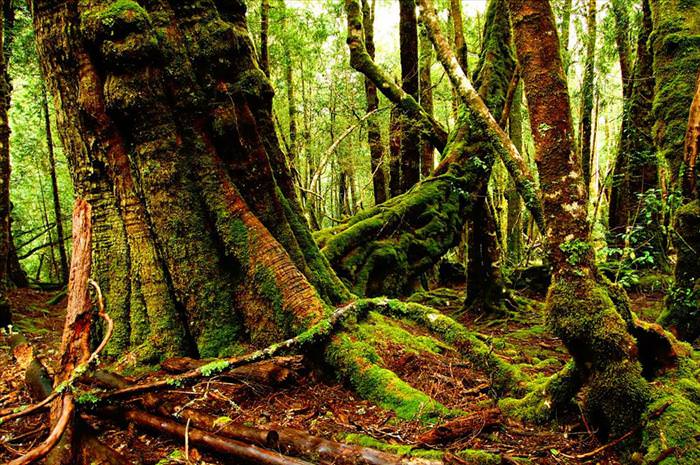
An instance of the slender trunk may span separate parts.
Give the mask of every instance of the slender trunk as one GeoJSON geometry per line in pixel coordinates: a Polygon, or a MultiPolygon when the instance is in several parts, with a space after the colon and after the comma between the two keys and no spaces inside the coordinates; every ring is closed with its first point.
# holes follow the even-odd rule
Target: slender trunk
{"type": "Polygon", "coordinates": [[[464,32],[463,17],[462,13],[461,0],[450,0],[449,9],[450,7],[450,15],[452,19],[453,30],[453,41],[456,57],[459,64],[466,74],[468,75],[468,47],[465,39],[464,32]]]}
{"type": "MultiPolygon", "coordinates": [[[[417,101],[419,100],[419,77],[418,38],[415,0],[399,0],[400,14],[400,21],[399,25],[402,87],[405,92],[417,101]]],[[[418,125],[402,117],[401,130],[400,192],[406,192],[420,180],[420,162],[421,158],[420,143],[420,130],[418,125]]]]}
{"type": "Polygon", "coordinates": [[[581,91],[580,118],[579,145],[584,183],[584,188],[588,191],[591,179],[592,137],[592,118],[594,99],[595,61],[597,26],[597,0],[587,0],[587,10],[586,21],[587,27],[586,46],[586,50],[583,79],[581,91]]]}
{"type": "MultiPolygon", "coordinates": [[[[433,60],[432,45],[427,34],[425,27],[421,22],[420,29],[420,103],[428,115],[433,116],[433,98],[431,74],[431,69],[433,60]]],[[[427,137],[423,136],[421,146],[421,173],[424,178],[429,176],[434,168],[434,153],[435,149],[427,137]]]]}
{"type": "Polygon", "coordinates": [[[402,116],[397,106],[391,110],[389,129],[389,151],[390,155],[389,164],[389,171],[390,175],[389,182],[389,197],[392,198],[398,196],[403,192],[401,188],[401,168],[402,126],[402,116]]]}
{"type": "Polygon", "coordinates": [[[298,154],[297,129],[297,118],[296,99],[293,75],[293,66],[291,54],[287,49],[286,53],[285,74],[287,90],[288,111],[289,119],[289,150],[288,157],[292,170],[297,160],[298,154]]]}
{"type": "Polygon", "coordinates": [[[570,64],[570,53],[569,49],[570,35],[571,17],[573,2],[573,0],[564,0],[561,18],[562,22],[560,34],[563,64],[566,76],[568,72],[570,64]]]}
{"type": "MultiPolygon", "coordinates": [[[[385,148],[382,142],[380,127],[375,117],[368,118],[367,127],[367,137],[370,150],[371,170],[374,198],[375,204],[381,204],[387,200],[387,192],[388,186],[386,176],[385,148]]],[[[374,22],[375,0],[370,5],[369,0],[362,0],[362,6],[363,18],[364,38],[367,51],[371,59],[374,59],[375,50],[374,39],[374,22]]],[[[378,109],[378,98],[376,85],[366,75],[364,79],[366,101],[367,105],[366,107],[367,113],[373,112],[378,109]]]]}
{"type": "Polygon", "coordinates": [[[270,0],[261,0],[260,19],[260,55],[259,62],[260,68],[268,78],[270,77],[268,44],[269,24],[270,0]]]}
{"type": "Polygon", "coordinates": [[[44,116],[47,145],[52,191],[55,221],[56,227],[56,239],[58,247],[60,264],[60,282],[67,285],[68,279],[68,268],[67,255],[64,240],[63,223],[58,184],[56,173],[56,166],[50,118],[49,110],[45,87],[42,85],[42,107],[44,116]]]}
{"type": "MultiPolygon", "coordinates": [[[[522,223],[523,212],[521,199],[512,180],[508,179],[508,189],[506,194],[507,200],[507,242],[508,260],[511,265],[517,265],[520,261],[522,254],[522,232],[523,228],[522,223]]],[[[522,94],[522,86],[518,85],[515,92],[509,118],[509,134],[511,139],[518,150],[522,153],[523,149],[522,124],[522,114],[521,110],[522,94]]]]}
{"type": "Polygon", "coordinates": [[[632,71],[629,38],[630,27],[629,8],[628,2],[624,0],[613,0],[611,3],[611,9],[615,23],[615,41],[618,53],[621,75],[623,91],[623,103],[631,96],[633,82],[632,79],[632,71]]]}

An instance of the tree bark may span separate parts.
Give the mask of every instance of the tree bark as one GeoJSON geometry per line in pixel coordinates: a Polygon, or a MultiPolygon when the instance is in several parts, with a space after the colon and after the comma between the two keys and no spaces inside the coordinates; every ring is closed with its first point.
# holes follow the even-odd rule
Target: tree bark
{"type": "Polygon", "coordinates": [[[269,28],[270,0],[261,0],[260,21],[260,57],[259,62],[260,68],[269,79],[270,76],[268,42],[269,28]]]}
{"type": "MultiPolygon", "coordinates": [[[[381,131],[378,123],[375,118],[370,118],[367,123],[367,134],[370,153],[372,179],[375,204],[381,204],[387,200],[387,165],[385,157],[385,149],[382,142],[381,131]]],[[[370,59],[374,59],[375,50],[374,39],[374,18],[375,4],[373,0],[371,6],[369,0],[363,0],[362,3],[364,38],[368,55],[370,59]]],[[[367,104],[366,109],[367,113],[378,111],[378,98],[376,86],[372,80],[365,76],[364,80],[366,101],[367,104]]]]}
{"type": "MultiPolygon", "coordinates": [[[[672,190],[681,190],[685,173],[684,158],[693,156],[686,152],[686,136],[691,138],[696,116],[690,114],[696,92],[697,73],[700,68],[700,48],[697,41],[700,36],[700,23],[694,20],[700,13],[700,4],[675,0],[650,0],[653,28],[651,43],[653,54],[653,68],[655,79],[655,88],[653,105],[654,129],[654,142],[659,155],[665,157],[669,165],[672,190]]],[[[681,338],[691,341],[700,336],[700,326],[697,316],[700,306],[699,249],[700,201],[691,197],[685,197],[683,206],[676,211],[673,221],[674,228],[673,242],[677,249],[677,261],[674,271],[675,281],[669,292],[666,303],[666,311],[659,317],[659,322],[673,331],[681,338]]]]}
{"type": "Polygon", "coordinates": [[[391,110],[389,126],[389,153],[390,157],[389,162],[389,198],[396,197],[402,193],[401,186],[401,153],[403,125],[403,118],[398,108],[395,107],[391,110]]]}
{"type": "Polygon", "coordinates": [[[37,0],[32,3],[40,60],[59,114],[61,136],[68,155],[77,194],[86,196],[94,206],[95,268],[117,328],[109,350],[114,355],[131,349],[139,360],[150,360],[177,355],[218,356],[235,351],[239,342],[265,344],[301,330],[324,314],[324,302],[343,302],[350,297],[313,242],[296,197],[288,163],[278,144],[271,115],[272,88],[257,64],[245,24],[244,3],[201,1],[194,7],[178,0],[142,5],[129,1],[116,5],[100,0],[88,2],[37,0]]]}
{"type": "MultiPolygon", "coordinates": [[[[629,39],[630,29],[629,4],[623,0],[615,0],[611,2],[611,10],[615,24],[615,41],[618,53],[621,75],[623,91],[623,102],[631,96],[633,82],[632,78],[632,69],[629,39]]],[[[645,9],[644,4],[642,9],[645,9]]]]}
{"type": "MultiPolygon", "coordinates": [[[[418,38],[415,0],[399,0],[400,14],[399,30],[402,85],[402,89],[416,101],[419,101],[419,75],[418,38]]],[[[420,180],[420,162],[421,158],[420,147],[420,130],[417,124],[402,118],[401,125],[401,154],[400,193],[406,192],[420,180]]]]}
{"type": "Polygon", "coordinates": [[[469,69],[468,62],[468,47],[465,39],[464,32],[463,18],[461,4],[460,0],[450,0],[450,15],[452,19],[454,31],[453,38],[457,60],[466,75],[469,69]]]}
{"type": "MultiPolygon", "coordinates": [[[[433,116],[433,97],[431,73],[431,69],[433,61],[432,45],[430,41],[425,28],[421,22],[420,29],[420,103],[428,115],[433,116]]],[[[421,145],[421,174],[423,178],[428,177],[432,172],[434,168],[434,154],[435,150],[429,139],[423,135],[421,145]]]]}
{"type": "Polygon", "coordinates": [[[59,253],[60,277],[62,285],[68,283],[68,266],[67,255],[64,241],[63,222],[57,178],[56,173],[56,165],[52,135],[50,117],[48,104],[45,87],[42,86],[42,108],[44,115],[47,145],[52,192],[56,230],[56,240],[59,253]]]}
{"type": "Polygon", "coordinates": [[[591,179],[592,147],[592,118],[594,99],[595,62],[597,25],[597,0],[587,0],[587,8],[586,21],[587,27],[586,34],[586,50],[583,79],[581,91],[580,116],[579,145],[584,183],[584,187],[588,191],[591,179]]]}
{"type": "Polygon", "coordinates": [[[549,261],[552,265],[553,275],[546,302],[547,318],[555,334],[560,337],[572,356],[586,386],[584,393],[584,412],[588,421],[597,426],[600,436],[621,435],[637,424],[650,399],[649,387],[641,374],[641,368],[637,360],[638,351],[636,342],[628,331],[624,302],[609,286],[598,284],[587,220],[587,191],[574,147],[570,103],[553,13],[547,0],[530,1],[510,0],[511,16],[515,37],[515,42],[527,99],[543,189],[544,209],[548,220],[547,247],[549,261]]]}
{"type": "Polygon", "coordinates": [[[697,38],[700,33],[700,23],[694,20],[700,13],[700,5],[694,2],[687,2],[680,0],[649,0],[653,29],[650,45],[653,55],[653,71],[655,83],[653,107],[654,127],[654,141],[659,155],[667,160],[670,170],[670,189],[679,188],[680,172],[684,151],[684,142],[687,130],[689,111],[695,90],[695,83],[700,63],[700,48],[697,43],[697,38]]]}

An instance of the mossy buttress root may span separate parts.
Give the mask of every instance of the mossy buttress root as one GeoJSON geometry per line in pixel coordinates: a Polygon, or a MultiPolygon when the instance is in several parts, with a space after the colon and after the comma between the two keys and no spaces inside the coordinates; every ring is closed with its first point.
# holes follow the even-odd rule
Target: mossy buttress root
{"type": "Polygon", "coordinates": [[[416,304],[378,298],[358,301],[358,305],[367,310],[356,313],[357,319],[344,321],[344,331],[333,336],[325,350],[324,360],[335,369],[341,379],[347,382],[361,396],[395,412],[401,419],[418,419],[428,422],[434,421],[438,418],[458,414],[413,387],[384,366],[384,362],[376,349],[389,342],[398,344],[409,352],[439,353],[446,349],[455,350],[476,368],[489,375],[494,390],[499,393],[517,390],[523,378],[520,371],[495,355],[487,345],[456,321],[431,308],[416,304]],[[416,336],[394,322],[394,318],[423,326],[434,336],[416,336]]]}

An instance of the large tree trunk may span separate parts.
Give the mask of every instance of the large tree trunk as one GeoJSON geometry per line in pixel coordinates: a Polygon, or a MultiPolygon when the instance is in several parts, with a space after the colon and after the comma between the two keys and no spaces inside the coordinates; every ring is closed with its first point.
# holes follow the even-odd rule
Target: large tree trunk
{"type": "MultiPolygon", "coordinates": [[[[337,272],[357,293],[367,295],[400,295],[412,292],[418,285],[420,275],[429,269],[451,248],[459,242],[465,219],[473,212],[475,200],[474,193],[481,192],[488,181],[494,159],[503,149],[494,138],[494,134],[480,126],[484,123],[470,111],[462,110],[457,126],[443,152],[443,161],[430,178],[423,181],[408,193],[391,199],[383,204],[359,213],[346,223],[322,232],[317,236],[323,251],[337,272]]],[[[509,46],[509,31],[505,28],[503,39],[491,41],[492,52],[482,55],[492,63],[481,67],[494,71],[489,77],[483,76],[480,82],[496,114],[500,114],[514,69],[514,62],[509,46]]],[[[359,6],[356,0],[346,0],[346,9],[348,16],[348,42],[355,61],[362,52],[362,35],[359,6]]]]}
{"type": "Polygon", "coordinates": [[[657,262],[664,262],[663,234],[660,230],[660,217],[649,223],[643,222],[638,213],[642,196],[647,190],[658,188],[658,164],[652,136],[652,127],[654,123],[652,113],[652,103],[654,95],[654,80],[651,51],[647,45],[652,29],[651,17],[648,0],[643,0],[642,5],[643,16],[637,44],[637,55],[631,84],[625,82],[625,93],[630,92],[623,100],[624,106],[620,140],[614,168],[609,211],[609,244],[618,247],[624,247],[626,233],[638,224],[644,227],[642,232],[645,237],[638,237],[639,244],[647,244],[644,248],[654,254],[657,262]]]}
{"type": "Polygon", "coordinates": [[[605,286],[598,284],[587,220],[587,191],[574,146],[570,103],[553,14],[548,1],[509,0],[517,53],[529,108],[530,122],[538,154],[540,178],[543,188],[544,210],[550,227],[547,231],[548,257],[554,271],[546,303],[549,322],[555,334],[560,337],[572,356],[585,386],[584,405],[587,420],[598,427],[601,435],[621,435],[637,424],[650,399],[649,388],[641,373],[636,342],[628,331],[626,321],[613,303],[616,299],[605,286]]]}
{"type": "Polygon", "coordinates": [[[655,88],[653,105],[654,129],[654,139],[659,155],[667,160],[670,169],[671,181],[671,188],[678,188],[684,149],[684,142],[688,121],[689,112],[695,89],[695,82],[700,63],[700,48],[697,43],[700,32],[700,22],[695,20],[700,14],[700,5],[696,2],[689,2],[682,0],[649,0],[653,26],[653,32],[650,42],[653,55],[653,68],[655,79],[655,88]]]}
{"type": "MultiPolygon", "coordinates": [[[[681,179],[692,173],[685,173],[684,158],[686,136],[690,137],[696,123],[691,122],[698,116],[690,111],[691,107],[697,112],[697,106],[692,105],[696,89],[697,75],[700,68],[700,22],[694,19],[700,16],[700,3],[675,0],[650,0],[653,26],[652,42],[655,89],[653,105],[654,127],[654,139],[659,155],[665,157],[671,170],[671,188],[681,189],[681,179]]],[[[684,204],[676,213],[674,220],[674,243],[679,254],[674,272],[675,280],[667,299],[667,309],[661,316],[659,321],[684,339],[692,341],[700,335],[700,323],[698,317],[700,306],[700,240],[698,233],[700,222],[700,202],[689,192],[684,192],[684,204]]]]}
{"type": "MultiPolygon", "coordinates": [[[[375,204],[381,204],[387,200],[387,192],[388,186],[386,177],[387,169],[385,157],[385,150],[382,142],[381,131],[378,123],[375,118],[369,117],[367,124],[367,134],[370,151],[371,166],[373,189],[375,204]]],[[[362,4],[364,36],[367,51],[371,59],[374,59],[375,50],[374,41],[374,20],[375,4],[373,0],[371,6],[368,0],[363,0],[362,4]]],[[[366,102],[367,104],[366,109],[367,113],[376,112],[378,108],[378,98],[376,85],[367,76],[364,79],[366,102]]]]}
{"type": "MultiPolygon", "coordinates": [[[[419,74],[418,39],[415,0],[399,0],[400,14],[399,28],[402,87],[405,92],[417,101],[419,100],[419,74]]],[[[401,154],[400,193],[406,192],[420,180],[420,162],[421,158],[420,147],[420,129],[417,125],[402,117],[401,128],[401,154]]]]}
{"type": "Polygon", "coordinates": [[[245,23],[245,7],[240,1],[226,2],[129,2],[36,0],[32,2],[40,59],[59,113],[60,131],[70,162],[76,191],[93,205],[95,272],[105,293],[117,329],[111,343],[111,353],[133,350],[137,357],[149,358],[196,353],[203,356],[215,356],[236,351],[239,343],[264,344],[299,331],[324,315],[324,301],[335,304],[350,297],[315,246],[297,203],[289,167],[279,147],[271,116],[272,89],[257,65],[245,23]]]}

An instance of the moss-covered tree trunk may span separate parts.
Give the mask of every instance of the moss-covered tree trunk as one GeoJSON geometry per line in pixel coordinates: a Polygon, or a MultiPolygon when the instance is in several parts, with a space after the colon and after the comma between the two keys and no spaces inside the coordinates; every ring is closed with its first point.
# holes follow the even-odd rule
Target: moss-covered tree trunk
{"type": "Polygon", "coordinates": [[[60,134],[66,148],[76,192],[92,203],[95,244],[94,272],[104,290],[116,328],[109,349],[113,355],[129,350],[140,360],[186,353],[213,356],[237,351],[239,343],[265,344],[296,332],[324,315],[326,303],[338,303],[350,297],[314,244],[297,202],[289,168],[277,141],[271,116],[272,90],[263,72],[259,69],[245,23],[245,5],[239,1],[79,1],[34,0],[32,4],[40,58],[58,114],[60,134]]]}
{"type": "MultiPolygon", "coordinates": [[[[387,200],[387,192],[388,186],[386,178],[387,167],[384,144],[382,142],[381,131],[378,123],[375,118],[369,118],[367,124],[367,132],[368,142],[370,150],[371,170],[373,189],[375,204],[380,204],[387,200]]],[[[362,5],[364,36],[367,51],[370,57],[374,59],[375,50],[374,41],[374,20],[375,4],[373,0],[370,6],[370,0],[363,0],[362,5]]],[[[376,112],[378,108],[378,97],[376,85],[366,76],[364,80],[367,113],[376,112]]]]}
{"type": "Polygon", "coordinates": [[[547,0],[530,1],[509,0],[517,53],[529,107],[530,121],[538,154],[540,178],[543,190],[544,208],[547,220],[548,257],[554,271],[546,303],[549,324],[568,349],[585,384],[584,403],[586,418],[598,427],[601,434],[617,436],[627,431],[638,422],[649,400],[649,388],[642,375],[636,342],[628,331],[627,323],[615,306],[616,296],[610,293],[609,288],[598,283],[587,221],[587,189],[574,145],[570,103],[553,13],[547,0]]]}
{"type": "Polygon", "coordinates": [[[653,253],[657,262],[663,264],[665,260],[663,235],[660,226],[661,219],[659,214],[649,223],[642,221],[644,216],[640,214],[642,196],[647,190],[658,188],[658,163],[652,135],[653,120],[652,111],[652,103],[654,96],[654,76],[652,68],[653,58],[648,44],[652,29],[651,15],[648,0],[642,0],[642,22],[638,37],[636,59],[634,66],[633,77],[625,86],[624,105],[620,139],[614,168],[609,211],[609,245],[624,248],[626,236],[631,228],[641,227],[635,238],[639,243],[644,245],[644,249],[653,253]]]}
{"type": "MultiPolygon", "coordinates": [[[[692,103],[696,90],[697,75],[700,68],[700,22],[696,20],[700,15],[700,1],[650,0],[653,26],[652,42],[655,89],[653,104],[654,130],[654,141],[658,154],[666,159],[671,172],[671,188],[681,191],[681,178],[690,174],[683,161],[686,152],[685,139],[694,124],[689,124],[692,103]]],[[[660,317],[659,321],[683,339],[693,340],[700,336],[700,283],[699,277],[700,261],[700,203],[690,192],[682,192],[684,205],[678,209],[673,220],[674,232],[672,237],[678,256],[674,272],[675,280],[666,302],[667,309],[660,317]]]]}

